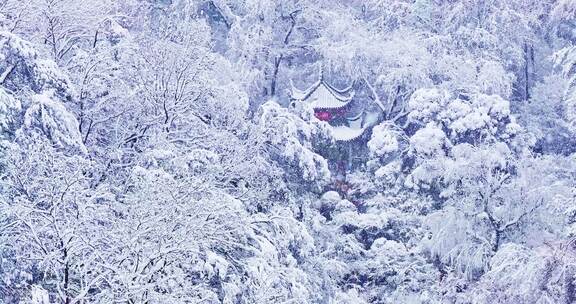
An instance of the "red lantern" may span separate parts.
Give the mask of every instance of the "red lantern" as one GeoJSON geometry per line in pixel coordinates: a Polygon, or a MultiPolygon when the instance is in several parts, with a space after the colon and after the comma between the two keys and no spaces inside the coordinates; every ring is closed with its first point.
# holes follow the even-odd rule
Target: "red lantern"
{"type": "Polygon", "coordinates": [[[319,112],[315,112],[315,117],[322,121],[328,121],[332,119],[332,116],[330,112],[324,111],[317,111],[319,112]]]}

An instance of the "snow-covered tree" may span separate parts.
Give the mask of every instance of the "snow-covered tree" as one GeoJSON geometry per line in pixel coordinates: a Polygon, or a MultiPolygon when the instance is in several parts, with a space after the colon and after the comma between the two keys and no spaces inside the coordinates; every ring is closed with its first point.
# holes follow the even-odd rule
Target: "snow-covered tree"
{"type": "Polygon", "coordinates": [[[457,1],[411,0],[197,0],[128,1],[49,0],[0,0],[0,303],[390,303],[574,303],[574,238],[576,234],[576,140],[576,30],[576,6],[572,0],[469,0],[457,1]],[[332,113],[339,119],[323,122],[307,104],[296,102],[310,92],[290,94],[293,87],[308,87],[320,77],[337,88],[350,86],[351,103],[332,113]],[[334,127],[355,127],[359,121],[363,136],[347,141],[334,139],[334,127]],[[341,165],[343,154],[352,160],[349,166],[341,165]]]}
{"type": "Polygon", "coordinates": [[[302,186],[313,189],[326,183],[330,177],[327,160],[313,150],[313,141],[327,141],[328,137],[328,132],[324,124],[319,124],[319,121],[314,119],[312,113],[305,110],[303,118],[285,108],[283,108],[273,100],[266,103],[262,106],[262,116],[260,119],[260,124],[265,140],[265,144],[269,145],[270,152],[278,158],[278,160],[285,164],[285,168],[290,171],[295,170],[294,174],[302,178],[302,186]],[[305,184],[310,182],[310,186],[305,184]]]}

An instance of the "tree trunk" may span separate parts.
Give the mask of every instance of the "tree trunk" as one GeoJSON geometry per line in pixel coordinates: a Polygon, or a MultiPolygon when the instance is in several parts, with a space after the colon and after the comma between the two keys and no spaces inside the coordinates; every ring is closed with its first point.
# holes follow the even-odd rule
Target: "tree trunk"
{"type": "MultiPolygon", "coordinates": [[[[63,256],[65,264],[64,271],[64,286],[65,300],[65,304],[69,304],[71,301],[71,297],[70,299],[68,288],[69,290],[69,284],[70,266],[69,266],[67,249],[65,247],[63,250],[63,256]]],[[[63,242],[61,242],[61,243],[63,247],[63,242]]]]}
{"type": "Polygon", "coordinates": [[[501,241],[501,236],[502,232],[498,229],[496,229],[494,234],[494,238],[493,251],[495,254],[499,249],[499,248],[501,241]]]}
{"type": "Polygon", "coordinates": [[[276,92],[277,74],[278,75],[280,64],[283,58],[283,56],[282,54],[275,58],[274,67],[274,69],[271,82],[270,94],[271,96],[275,96],[276,92]]]}
{"type": "MultiPolygon", "coordinates": [[[[276,93],[277,79],[278,74],[281,63],[284,58],[284,54],[280,54],[280,55],[274,58],[274,69],[272,75],[271,83],[270,88],[270,96],[275,96],[276,93]]],[[[284,46],[287,46],[296,24],[296,14],[300,11],[293,11],[289,16],[291,24],[284,38],[283,42],[284,46]]]]}
{"type": "Polygon", "coordinates": [[[565,300],[565,304],[572,304],[576,302],[576,290],[574,282],[575,276],[575,267],[572,265],[567,265],[564,274],[564,278],[565,300]]]}
{"type": "Polygon", "coordinates": [[[531,70],[531,65],[533,65],[534,53],[534,48],[526,42],[524,44],[524,58],[525,62],[524,69],[524,97],[525,101],[529,101],[530,97],[530,92],[531,70]]]}

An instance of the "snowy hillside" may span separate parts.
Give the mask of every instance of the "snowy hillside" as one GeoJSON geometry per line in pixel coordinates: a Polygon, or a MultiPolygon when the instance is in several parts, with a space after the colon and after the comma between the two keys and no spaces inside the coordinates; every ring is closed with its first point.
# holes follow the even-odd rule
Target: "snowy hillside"
{"type": "Polygon", "coordinates": [[[0,0],[0,304],[157,304],[200,303],[251,304],[481,304],[576,303],[576,0],[0,0]]]}

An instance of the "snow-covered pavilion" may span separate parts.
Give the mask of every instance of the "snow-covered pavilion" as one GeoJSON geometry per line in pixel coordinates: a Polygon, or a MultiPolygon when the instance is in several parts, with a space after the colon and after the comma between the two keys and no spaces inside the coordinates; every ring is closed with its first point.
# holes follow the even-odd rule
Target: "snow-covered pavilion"
{"type": "Polygon", "coordinates": [[[350,112],[355,93],[351,85],[343,89],[339,89],[326,82],[321,70],[319,79],[311,86],[305,90],[301,90],[292,85],[291,92],[292,102],[305,104],[311,107],[314,111],[315,116],[320,120],[328,122],[332,128],[332,133],[335,140],[341,142],[346,142],[356,140],[362,136],[367,127],[365,123],[366,114],[363,110],[359,115],[351,116],[350,112]]]}

